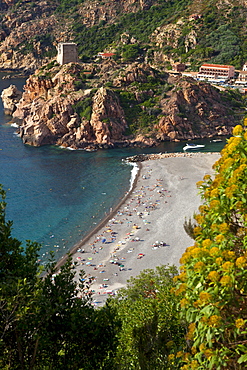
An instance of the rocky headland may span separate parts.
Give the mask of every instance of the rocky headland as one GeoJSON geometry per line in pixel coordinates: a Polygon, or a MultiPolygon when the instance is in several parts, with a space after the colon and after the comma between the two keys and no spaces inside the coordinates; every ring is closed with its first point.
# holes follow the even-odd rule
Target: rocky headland
{"type": "MultiPolygon", "coordinates": [[[[130,146],[153,146],[167,140],[171,141],[188,140],[226,135],[230,134],[234,125],[239,121],[240,108],[236,110],[236,101],[207,83],[199,82],[189,77],[176,76],[151,67],[148,63],[136,63],[125,65],[120,65],[113,61],[106,60],[98,64],[84,63],[70,63],[61,67],[55,61],[39,69],[27,79],[22,97],[18,103],[14,96],[13,118],[20,124],[19,132],[24,143],[35,146],[51,144],[79,149],[88,149],[130,146]]],[[[2,97],[5,104],[9,96],[4,90],[2,97]]]]}

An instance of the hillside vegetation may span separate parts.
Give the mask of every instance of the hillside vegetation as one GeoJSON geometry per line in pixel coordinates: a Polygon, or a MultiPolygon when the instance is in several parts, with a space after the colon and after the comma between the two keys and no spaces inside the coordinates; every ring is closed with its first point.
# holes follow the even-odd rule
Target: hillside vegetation
{"type": "Polygon", "coordinates": [[[56,55],[56,45],[60,42],[73,41],[77,43],[80,57],[82,61],[93,61],[98,52],[113,50],[116,54],[115,59],[121,61],[145,60],[155,65],[163,65],[169,68],[174,61],[180,61],[188,63],[194,70],[204,61],[232,64],[237,68],[241,67],[247,58],[246,23],[247,7],[246,2],[233,0],[228,1],[150,0],[131,0],[123,1],[107,0],[103,1],[75,0],[60,0],[8,1],[0,0],[1,13],[0,46],[0,67],[5,68],[10,67],[35,68],[48,61],[56,55]]]}

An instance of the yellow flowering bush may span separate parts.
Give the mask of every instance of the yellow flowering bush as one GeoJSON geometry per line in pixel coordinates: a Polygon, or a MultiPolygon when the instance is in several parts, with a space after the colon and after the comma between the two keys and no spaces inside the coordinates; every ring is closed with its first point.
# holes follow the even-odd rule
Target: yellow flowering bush
{"type": "Polygon", "coordinates": [[[234,136],[240,135],[243,131],[243,127],[240,125],[238,125],[234,127],[233,132],[232,132],[234,136]]]}
{"type": "Polygon", "coordinates": [[[199,213],[194,217],[199,225],[194,235],[196,242],[194,246],[187,249],[180,261],[186,272],[186,287],[182,279],[177,280],[176,295],[181,295],[180,302],[181,317],[189,323],[186,338],[189,343],[190,350],[186,355],[186,361],[181,355],[182,369],[209,369],[220,370],[224,368],[228,370],[238,370],[247,368],[247,229],[247,121],[245,118],[245,126],[237,125],[233,130],[233,136],[228,141],[221,153],[221,157],[213,166],[215,172],[214,176],[204,176],[203,180],[197,183],[204,203],[199,208],[199,213]]]}
{"type": "Polygon", "coordinates": [[[194,268],[195,271],[201,271],[205,266],[204,262],[200,261],[199,261],[195,263],[194,268]]]}
{"type": "Polygon", "coordinates": [[[219,189],[215,188],[211,191],[210,195],[213,199],[214,198],[219,196],[219,189]]]}
{"type": "Polygon", "coordinates": [[[240,256],[242,257],[237,258],[235,264],[236,262],[236,266],[239,268],[243,268],[246,267],[247,263],[246,265],[247,260],[244,256],[240,256]]]}
{"type": "Polygon", "coordinates": [[[221,264],[222,266],[223,258],[221,257],[219,257],[215,259],[216,264],[220,266],[221,264]]]}
{"type": "Polygon", "coordinates": [[[216,271],[210,271],[208,275],[208,279],[214,282],[217,282],[218,281],[220,276],[218,272],[216,271]]]}
{"type": "Polygon", "coordinates": [[[210,301],[211,297],[211,295],[207,292],[200,292],[199,296],[200,300],[204,303],[208,303],[210,301]]]}
{"type": "Polygon", "coordinates": [[[202,247],[206,248],[210,248],[211,244],[212,246],[212,241],[210,239],[206,239],[202,241],[202,247]]]}
{"type": "Polygon", "coordinates": [[[216,243],[221,244],[225,238],[224,235],[220,234],[218,234],[215,238],[216,243]]]}
{"type": "Polygon", "coordinates": [[[212,247],[210,250],[210,255],[212,256],[216,256],[220,255],[221,252],[218,247],[212,247]]]}
{"type": "Polygon", "coordinates": [[[245,325],[245,319],[244,321],[241,317],[241,319],[237,319],[235,322],[235,326],[239,329],[245,325]]]}
{"type": "Polygon", "coordinates": [[[208,325],[211,327],[216,327],[220,325],[221,321],[221,317],[217,315],[213,315],[209,318],[208,323],[208,325]]]}
{"type": "Polygon", "coordinates": [[[197,236],[201,234],[202,228],[198,226],[194,227],[193,231],[195,236],[197,236]]]}
{"type": "Polygon", "coordinates": [[[221,266],[224,271],[228,271],[233,270],[231,269],[235,266],[234,265],[232,262],[228,261],[226,262],[221,266]]]}
{"type": "Polygon", "coordinates": [[[232,285],[232,280],[230,276],[229,275],[225,275],[220,279],[220,283],[222,286],[229,287],[232,285]]]}

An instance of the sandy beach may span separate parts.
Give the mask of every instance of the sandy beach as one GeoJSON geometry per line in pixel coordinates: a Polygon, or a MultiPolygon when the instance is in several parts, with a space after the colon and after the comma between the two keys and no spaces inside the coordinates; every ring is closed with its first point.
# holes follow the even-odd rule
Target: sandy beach
{"type": "Polygon", "coordinates": [[[86,275],[86,281],[90,283],[90,288],[93,293],[93,301],[95,306],[101,306],[110,294],[115,295],[118,289],[125,286],[128,279],[139,274],[141,270],[166,264],[179,266],[179,260],[185,249],[193,243],[192,239],[185,232],[183,226],[185,219],[193,216],[202,202],[195,183],[203,179],[204,175],[213,173],[212,166],[219,157],[219,153],[194,153],[194,154],[174,156],[141,162],[139,174],[135,185],[131,193],[123,203],[97,231],[88,237],[85,243],[80,243],[73,255],[73,261],[76,265],[76,279],[79,279],[79,271],[83,269],[86,275]]]}

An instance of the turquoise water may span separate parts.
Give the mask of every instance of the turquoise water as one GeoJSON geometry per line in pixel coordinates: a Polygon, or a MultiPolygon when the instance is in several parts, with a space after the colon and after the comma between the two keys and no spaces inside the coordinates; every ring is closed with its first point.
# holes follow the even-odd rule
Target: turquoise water
{"type": "MultiPolygon", "coordinates": [[[[24,145],[21,140],[15,133],[15,128],[8,124],[10,117],[4,116],[2,102],[0,100],[0,181],[7,193],[7,219],[13,220],[13,235],[23,242],[28,239],[42,244],[41,255],[41,261],[46,259],[48,251],[54,250],[58,259],[79,241],[102,220],[119,201],[129,189],[130,185],[132,167],[121,160],[128,156],[140,153],[166,152],[181,152],[185,143],[164,143],[157,148],[137,149],[114,149],[94,152],[76,151],[50,146],[36,148],[24,145]]],[[[206,144],[205,151],[220,151],[224,143],[212,143],[208,140],[198,141],[206,144]]],[[[21,88],[24,80],[0,80],[0,91],[12,83],[21,88]]]]}

